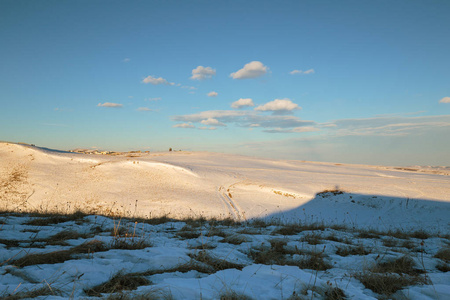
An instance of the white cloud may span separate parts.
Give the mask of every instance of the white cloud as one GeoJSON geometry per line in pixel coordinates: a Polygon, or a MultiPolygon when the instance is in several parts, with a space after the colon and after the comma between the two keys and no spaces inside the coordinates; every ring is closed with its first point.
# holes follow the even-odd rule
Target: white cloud
{"type": "Polygon", "coordinates": [[[159,101],[163,98],[159,97],[155,97],[153,98],[148,98],[144,100],[146,101],[159,101]]]}
{"type": "Polygon", "coordinates": [[[264,132],[271,133],[297,133],[312,132],[319,131],[320,129],[310,126],[305,126],[303,127],[297,127],[290,129],[277,128],[266,130],[264,130],[264,132]]]}
{"type": "Polygon", "coordinates": [[[189,123],[183,123],[181,124],[177,124],[172,127],[176,128],[195,128],[195,126],[189,123]]]}
{"type": "Polygon", "coordinates": [[[174,85],[174,83],[170,83],[165,79],[161,77],[157,78],[152,76],[148,76],[142,80],[142,82],[147,84],[150,83],[154,85],[158,85],[162,84],[167,85],[174,85]]]}
{"type": "Polygon", "coordinates": [[[295,116],[287,115],[263,115],[253,111],[220,110],[214,111],[204,111],[196,114],[175,116],[171,117],[173,121],[195,123],[203,123],[205,126],[205,122],[209,123],[212,125],[219,125],[211,122],[219,122],[225,124],[234,124],[240,127],[245,127],[249,128],[253,127],[270,128],[294,128],[298,127],[311,126],[316,124],[315,122],[302,120],[295,116]],[[214,119],[214,121],[208,120],[209,119],[214,119]]]}
{"type": "Polygon", "coordinates": [[[126,58],[122,61],[125,63],[129,62],[130,60],[130,58],[126,58]]]}
{"type": "Polygon", "coordinates": [[[450,103],[450,97],[446,97],[442,98],[439,102],[440,103],[450,103]]]}
{"type": "Polygon", "coordinates": [[[208,93],[207,96],[211,97],[215,97],[218,96],[218,93],[214,91],[212,91],[208,93]]]}
{"type": "Polygon", "coordinates": [[[198,127],[199,130],[215,130],[218,128],[214,127],[198,127]]]}
{"type": "Polygon", "coordinates": [[[220,122],[216,119],[212,118],[209,118],[205,120],[202,120],[200,123],[204,125],[208,125],[223,126],[227,126],[224,123],[220,122]]]}
{"type": "Polygon", "coordinates": [[[291,75],[300,74],[304,74],[306,75],[315,73],[314,69],[310,69],[305,71],[299,70],[294,70],[290,72],[291,75]]]}
{"type": "Polygon", "coordinates": [[[236,72],[230,74],[230,76],[234,79],[239,79],[256,78],[262,76],[267,73],[268,69],[268,67],[263,65],[260,61],[252,61],[252,62],[245,64],[245,66],[241,69],[236,72]]]}
{"type": "Polygon", "coordinates": [[[115,103],[105,102],[104,104],[100,103],[96,106],[101,107],[119,108],[124,106],[121,104],[115,103]]]}
{"type": "Polygon", "coordinates": [[[405,117],[381,117],[362,119],[348,119],[338,120],[328,123],[320,124],[320,127],[327,127],[329,134],[336,136],[400,136],[415,135],[440,128],[450,127],[450,115],[444,115],[442,116],[405,117]],[[331,123],[335,125],[334,127],[330,127],[331,123]]]}
{"type": "Polygon", "coordinates": [[[216,75],[216,70],[209,67],[198,66],[198,67],[192,70],[192,75],[190,78],[190,79],[195,80],[201,80],[208,79],[215,75],[216,75]]]}
{"type": "Polygon", "coordinates": [[[259,106],[255,108],[255,111],[271,111],[277,114],[289,113],[295,110],[302,109],[297,104],[293,103],[290,99],[286,98],[282,99],[276,99],[263,105],[259,106]]]}
{"type": "Polygon", "coordinates": [[[231,107],[237,109],[244,107],[254,106],[254,104],[251,98],[240,98],[240,99],[236,101],[231,104],[231,107]]]}
{"type": "Polygon", "coordinates": [[[141,111],[153,111],[153,110],[147,107],[140,107],[136,110],[141,111]]]}

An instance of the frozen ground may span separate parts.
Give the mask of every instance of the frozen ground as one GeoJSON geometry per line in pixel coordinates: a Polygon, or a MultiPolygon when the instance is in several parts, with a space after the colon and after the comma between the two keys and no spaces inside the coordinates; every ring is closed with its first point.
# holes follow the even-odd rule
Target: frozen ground
{"type": "Polygon", "coordinates": [[[450,209],[450,178],[447,167],[392,167],[292,161],[279,161],[223,154],[186,152],[130,154],[116,156],[76,154],[8,143],[0,143],[0,290],[0,298],[13,299],[33,298],[52,299],[107,297],[111,299],[309,299],[367,299],[384,298],[407,299],[450,299],[449,247],[450,209]],[[76,210],[86,213],[72,215],[76,210]]]}
{"type": "Polygon", "coordinates": [[[111,299],[345,299],[450,299],[450,241],[448,235],[429,235],[423,231],[411,232],[379,232],[371,230],[354,230],[337,226],[328,227],[321,224],[306,224],[284,225],[257,221],[241,223],[199,220],[170,221],[164,218],[151,220],[110,218],[90,215],[45,216],[3,213],[0,217],[0,298],[9,299],[37,298],[42,299],[83,299],[101,297],[111,299]]]}

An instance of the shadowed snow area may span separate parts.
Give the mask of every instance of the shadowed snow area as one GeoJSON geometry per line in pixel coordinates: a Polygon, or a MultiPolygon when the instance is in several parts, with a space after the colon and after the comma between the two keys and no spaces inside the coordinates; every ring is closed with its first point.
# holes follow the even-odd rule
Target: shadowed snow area
{"type": "Polygon", "coordinates": [[[165,215],[173,218],[196,217],[232,218],[243,221],[254,218],[277,218],[287,222],[299,220],[340,223],[358,227],[363,226],[389,228],[424,228],[437,231],[448,229],[450,210],[450,176],[446,175],[445,168],[402,168],[295,161],[271,160],[234,155],[200,152],[182,152],[123,154],[115,156],[71,153],[9,143],[0,143],[0,209],[11,211],[34,211],[68,213],[78,210],[86,212],[133,217],[155,217],[165,215]],[[318,194],[326,190],[336,190],[344,192],[330,195],[318,194]]]}

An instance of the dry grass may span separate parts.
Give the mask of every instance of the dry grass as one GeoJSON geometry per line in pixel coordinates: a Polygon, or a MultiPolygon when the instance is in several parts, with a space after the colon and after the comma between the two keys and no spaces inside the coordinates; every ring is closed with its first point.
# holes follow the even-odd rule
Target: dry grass
{"type": "Polygon", "coordinates": [[[442,260],[449,264],[450,260],[450,248],[444,248],[440,250],[434,255],[434,257],[442,260]]]}
{"type": "Polygon", "coordinates": [[[45,226],[62,223],[71,221],[75,221],[82,222],[84,217],[88,215],[87,214],[80,211],[78,211],[71,214],[32,214],[30,215],[35,215],[35,218],[23,224],[25,225],[38,226],[45,226]]]}
{"type": "Polygon", "coordinates": [[[242,235],[229,235],[231,236],[227,236],[219,242],[224,243],[226,243],[235,245],[239,245],[245,242],[248,242],[249,240],[248,238],[242,235]]]}
{"type": "Polygon", "coordinates": [[[193,259],[194,259],[199,262],[204,263],[212,267],[214,271],[215,272],[227,269],[235,269],[242,270],[244,266],[244,265],[231,262],[228,261],[211,255],[206,251],[200,251],[197,253],[188,255],[193,259]]]}
{"type": "Polygon", "coordinates": [[[313,233],[309,233],[304,236],[300,239],[302,242],[306,242],[311,245],[317,245],[322,243],[322,238],[321,234],[314,232],[313,233]]]}
{"type": "Polygon", "coordinates": [[[152,245],[148,240],[144,238],[130,237],[115,237],[109,245],[110,249],[134,250],[140,249],[144,249],[150,247],[152,247],[152,245]]]}
{"type": "Polygon", "coordinates": [[[197,231],[194,229],[188,226],[184,226],[179,232],[178,230],[177,236],[182,239],[193,239],[197,238],[201,236],[201,232],[197,231]]]}
{"type": "Polygon", "coordinates": [[[96,240],[91,241],[87,242],[68,250],[54,251],[55,252],[32,254],[28,254],[23,257],[16,260],[11,264],[19,267],[23,267],[31,265],[44,264],[51,264],[62,263],[70,259],[74,259],[73,255],[78,254],[89,254],[93,253],[108,250],[104,243],[96,240]]]}
{"type": "Polygon", "coordinates": [[[221,294],[220,293],[219,299],[222,300],[252,300],[252,298],[242,293],[239,293],[235,291],[231,290],[227,290],[227,291],[221,294]]]}
{"type": "Polygon", "coordinates": [[[53,289],[48,285],[45,285],[39,288],[38,288],[11,294],[6,294],[0,295],[0,299],[7,300],[12,300],[27,299],[34,298],[42,296],[44,297],[47,296],[60,294],[57,290],[53,289]]]}
{"type": "Polygon", "coordinates": [[[140,286],[146,285],[150,285],[152,283],[144,277],[130,274],[126,274],[122,272],[120,272],[115,275],[108,281],[104,283],[87,290],[85,290],[85,293],[90,296],[95,296],[99,297],[103,293],[115,293],[120,292],[124,290],[134,290],[140,286]]]}
{"type": "Polygon", "coordinates": [[[20,243],[20,241],[14,240],[0,239],[0,244],[2,244],[6,246],[6,250],[7,249],[15,247],[19,247],[20,243]]]}
{"type": "Polygon", "coordinates": [[[369,269],[354,276],[363,283],[366,288],[370,289],[376,293],[384,296],[388,296],[408,286],[421,284],[425,284],[428,282],[426,278],[419,275],[424,273],[424,271],[416,268],[413,260],[409,256],[404,256],[397,259],[385,262],[381,262],[369,269]]]}
{"type": "Polygon", "coordinates": [[[272,234],[289,235],[295,235],[301,232],[306,231],[313,231],[318,230],[322,231],[326,229],[327,227],[325,224],[321,223],[313,223],[309,224],[305,223],[299,223],[297,224],[293,224],[285,225],[273,231],[272,234]]]}
{"type": "Polygon", "coordinates": [[[341,256],[344,257],[351,255],[367,255],[371,253],[371,250],[370,250],[366,248],[361,244],[360,244],[356,246],[338,247],[337,246],[336,254],[341,256]]]}

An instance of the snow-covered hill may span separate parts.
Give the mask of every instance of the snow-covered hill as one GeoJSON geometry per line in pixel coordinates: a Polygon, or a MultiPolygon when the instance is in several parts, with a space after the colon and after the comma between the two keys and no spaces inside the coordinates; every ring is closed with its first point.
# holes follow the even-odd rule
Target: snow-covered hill
{"type": "Polygon", "coordinates": [[[200,217],[233,218],[237,220],[245,220],[255,218],[277,218],[285,221],[298,220],[344,223],[353,226],[366,226],[387,229],[393,226],[404,228],[424,228],[437,231],[448,230],[450,221],[450,177],[443,171],[374,166],[294,161],[272,160],[234,155],[200,152],[180,152],[125,154],[116,156],[79,154],[8,143],[0,143],[0,209],[11,211],[31,211],[68,213],[78,210],[109,215],[152,217],[166,215],[173,218],[200,217]],[[326,190],[344,191],[330,197],[319,194],[326,190]]]}

